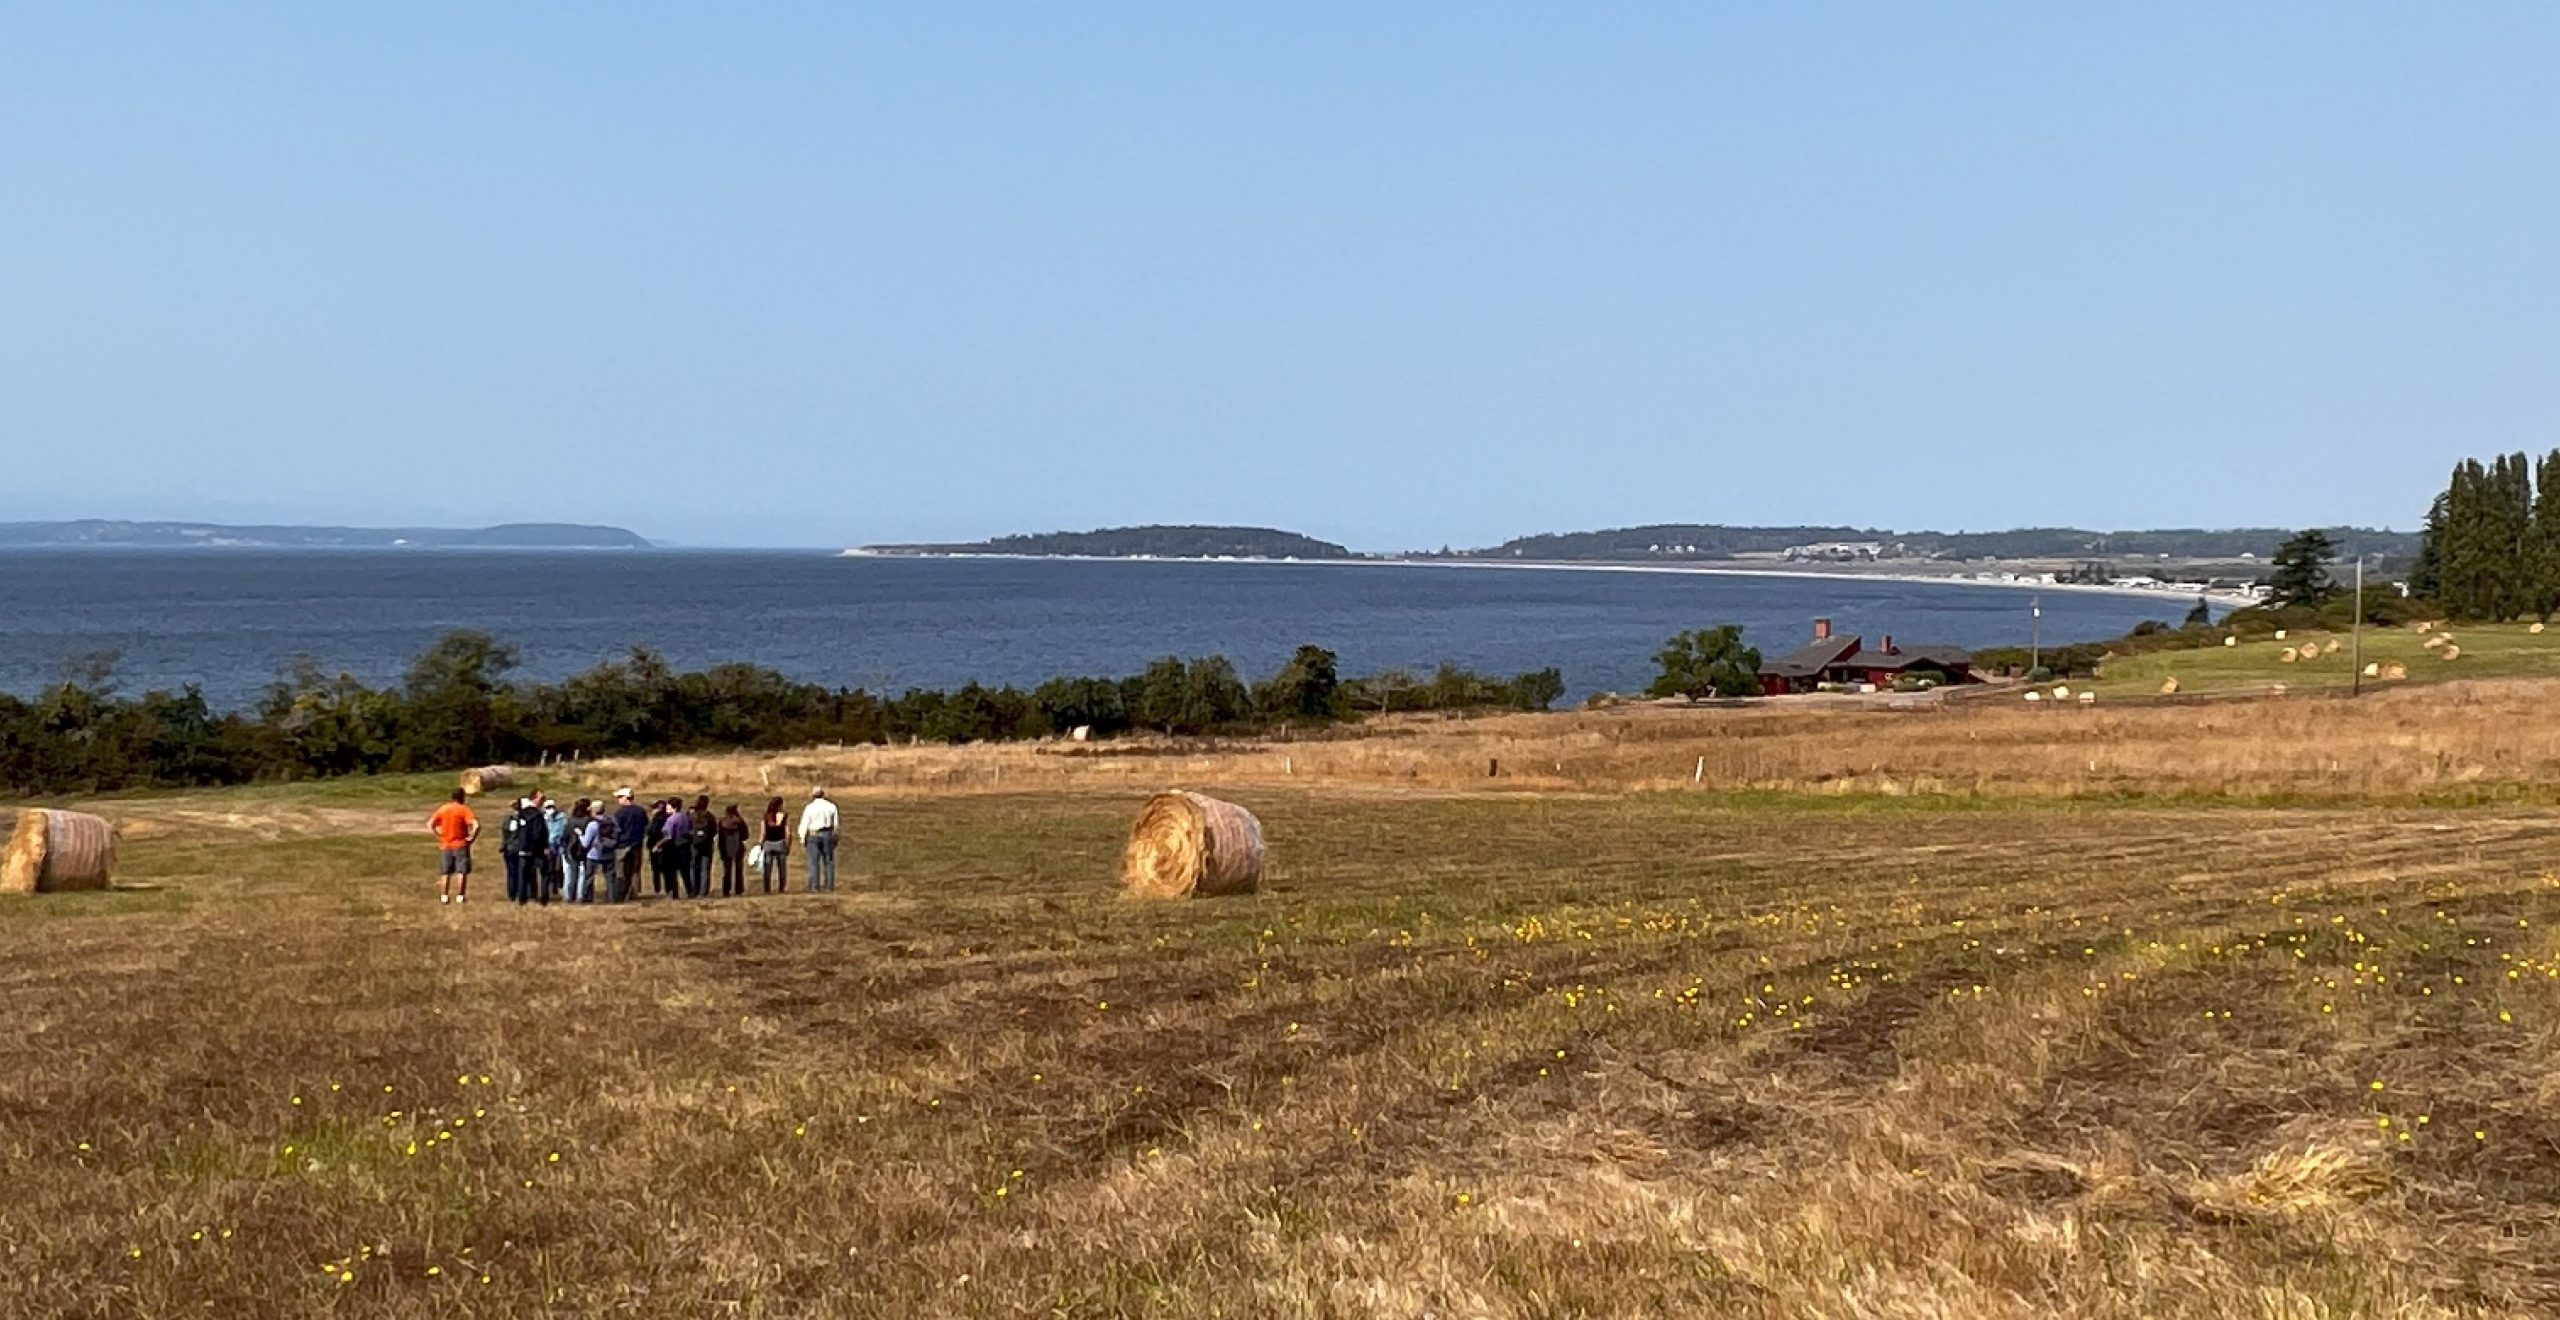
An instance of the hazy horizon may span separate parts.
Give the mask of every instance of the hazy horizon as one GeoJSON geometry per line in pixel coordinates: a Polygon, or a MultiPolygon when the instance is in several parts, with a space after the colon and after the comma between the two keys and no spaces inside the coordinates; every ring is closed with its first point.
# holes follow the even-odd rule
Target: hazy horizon
{"type": "Polygon", "coordinates": [[[605,15],[473,5],[407,13],[293,3],[237,12],[79,6],[0,15],[0,299],[0,435],[10,467],[0,520],[124,519],[377,526],[600,522],[685,546],[829,547],[1154,523],[1270,525],[1369,550],[1491,545],[1517,534],[1663,523],[1962,528],[2414,525],[2458,458],[2559,443],[2560,270],[2547,239],[2560,210],[2560,10],[2528,5],[2355,12],[2314,5],[1904,11],[1303,6],[1284,11],[619,7],[605,15]]]}

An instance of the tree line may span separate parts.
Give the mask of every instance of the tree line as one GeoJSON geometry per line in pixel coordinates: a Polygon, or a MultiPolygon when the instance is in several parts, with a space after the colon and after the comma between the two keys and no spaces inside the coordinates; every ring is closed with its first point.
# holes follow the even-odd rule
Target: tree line
{"type": "Polygon", "coordinates": [[[33,700],[0,693],[0,791],[29,794],[232,784],[556,758],[919,740],[952,743],[1043,738],[1083,728],[1096,738],[1143,730],[1179,735],[1259,734],[1386,713],[1480,709],[1546,709],[1565,693],[1561,672],[1551,668],[1501,679],[1446,665],[1426,676],[1400,671],[1345,678],[1332,651],[1304,645],[1269,678],[1248,683],[1225,657],[1159,659],[1134,676],[1056,678],[1030,689],[969,683],[954,689],[911,689],[894,696],[795,681],[767,667],[732,663],[682,673],[645,648],[556,683],[518,681],[516,650],[485,633],[457,630],[428,647],[395,685],[377,688],[303,658],[286,667],[249,709],[217,713],[196,687],[128,696],[117,689],[112,654],[79,658],[33,700]]]}
{"type": "Polygon", "coordinates": [[[2527,616],[2547,619],[2560,610],[2560,449],[2534,461],[2522,452],[2495,457],[2487,464],[2468,459],[2455,467],[2446,489],[2435,497],[2427,516],[2420,551],[2409,582],[2410,595],[2439,602],[2450,616],[2479,621],[2501,621],[2527,616]]]}

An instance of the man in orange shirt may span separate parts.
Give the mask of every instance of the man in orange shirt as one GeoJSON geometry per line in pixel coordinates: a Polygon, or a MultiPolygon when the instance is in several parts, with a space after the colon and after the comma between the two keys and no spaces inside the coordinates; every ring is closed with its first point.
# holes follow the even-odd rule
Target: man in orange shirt
{"type": "Polygon", "coordinates": [[[441,853],[440,884],[440,903],[467,901],[467,890],[471,867],[470,848],[479,835],[478,821],[466,804],[466,793],[457,787],[448,803],[441,806],[430,816],[429,825],[438,842],[441,853]]]}

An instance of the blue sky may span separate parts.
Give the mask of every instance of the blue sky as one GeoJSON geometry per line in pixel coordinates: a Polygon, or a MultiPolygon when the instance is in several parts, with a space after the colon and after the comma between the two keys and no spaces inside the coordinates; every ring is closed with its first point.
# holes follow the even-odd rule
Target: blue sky
{"type": "Polygon", "coordinates": [[[1154,521],[1265,522],[1384,550],[1644,521],[1839,522],[1905,527],[2413,523],[2457,457],[2560,443],[2560,7],[2368,5],[666,5],[15,5],[0,15],[0,518],[126,516],[382,523],[592,519],[691,544],[829,545],[1154,521]]]}

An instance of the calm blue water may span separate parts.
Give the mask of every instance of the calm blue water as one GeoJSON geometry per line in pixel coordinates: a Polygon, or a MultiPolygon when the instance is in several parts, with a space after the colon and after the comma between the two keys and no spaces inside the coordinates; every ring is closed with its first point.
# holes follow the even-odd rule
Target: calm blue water
{"type": "MultiPolygon", "coordinates": [[[[217,707],[244,705],[298,653],[377,685],[396,681],[410,659],[447,629],[480,628],[520,647],[526,676],[552,680],[647,645],[683,669],[743,660],[824,684],[888,690],[979,681],[1028,685],[1058,674],[1127,674],[1159,656],[1225,654],[1259,678],[1305,641],[1336,649],[1348,674],[1453,662],[1499,674],[1558,665],[1574,693],[1639,689],[1651,676],[1650,654],[1674,631],[1734,621],[1771,655],[1800,646],[1819,614],[1843,631],[1979,647],[2026,642],[2030,599],[2025,591],[1949,584],[1452,567],[1069,561],[849,559],[816,552],[273,552],[25,551],[0,554],[0,689],[25,695],[58,678],[66,656],[120,650],[119,681],[126,692],[199,683],[217,707]]],[[[2180,603],[2086,593],[2043,593],[2047,641],[2116,637],[2144,618],[2178,618],[2180,603]]]]}

